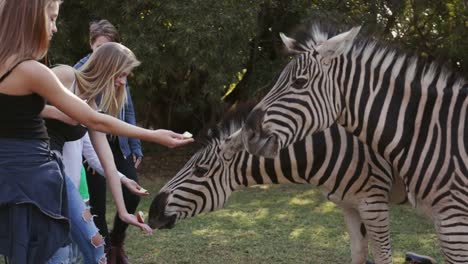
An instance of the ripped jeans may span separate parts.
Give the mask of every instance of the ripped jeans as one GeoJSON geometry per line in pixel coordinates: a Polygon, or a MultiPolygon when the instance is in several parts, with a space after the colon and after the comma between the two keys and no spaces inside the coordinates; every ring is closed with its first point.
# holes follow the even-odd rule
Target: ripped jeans
{"type": "Polygon", "coordinates": [[[69,212],[69,216],[71,227],[71,240],[77,245],[83,256],[83,263],[87,264],[106,263],[104,252],[104,239],[99,233],[99,231],[93,221],[93,217],[90,212],[90,210],[86,205],[72,181],[66,176],[67,195],[68,199],[69,212]]]}
{"type": "Polygon", "coordinates": [[[47,262],[47,264],[69,264],[69,250],[70,252],[69,246],[64,246],[66,247],[59,248],[54,254],[47,262]]]}

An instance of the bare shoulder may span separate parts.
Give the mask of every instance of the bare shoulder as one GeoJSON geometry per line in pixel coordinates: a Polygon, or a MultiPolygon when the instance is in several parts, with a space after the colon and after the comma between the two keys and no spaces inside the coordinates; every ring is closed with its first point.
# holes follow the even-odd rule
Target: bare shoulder
{"type": "Polygon", "coordinates": [[[58,91],[57,88],[61,89],[60,88],[60,81],[51,69],[41,63],[36,61],[30,60],[31,61],[26,61],[17,66],[18,70],[14,72],[20,78],[16,78],[18,81],[16,87],[24,87],[22,89],[24,93],[29,92],[37,93],[42,96],[45,97],[53,91],[58,91]],[[27,76],[27,78],[24,77],[27,76]]]}
{"type": "Polygon", "coordinates": [[[48,67],[41,63],[37,61],[31,60],[23,62],[19,65],[18,66],[18,73],[24,76],[29,76],[31,80],[35,80],[42,77],[53,76],[52,72],[48,67]]]}
{"type": "Polygon", "coordinates": [[[3,91],[9,94],[13,94],[17,95],[28,94],[35,91],[36,87],[40,86],[41,78],[54,75],[45,65],[33,60],[29,60],[19,63],[11,73],[10,78],[8,78],[2,83],[4,87],[3,91]]]}
{"type": "Polygon", "coordinates": [[[71,86],[75,78],[75,72],[73,68],[67,65],[62,65],[52,68],[52,70],[56,76],[57,76],[64,86],[69,87],[71,86]]]}
{"type": "Polygon", "coordinates": [[[34,75],[38,74],[42,74],[47,71],[48,71],[48,68],[43,64],[37,61],[33,60],[29,60],[23,62],[17,66],[18,71],[22,73],[28,74],[32,74],[34,75]]]}

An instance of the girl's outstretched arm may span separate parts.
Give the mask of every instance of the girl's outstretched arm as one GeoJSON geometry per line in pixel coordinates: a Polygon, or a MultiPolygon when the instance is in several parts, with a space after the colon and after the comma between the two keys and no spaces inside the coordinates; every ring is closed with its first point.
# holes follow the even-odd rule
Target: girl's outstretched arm
{"type": "Polygon", "coordinates": [[[62,85],[56,75],[54,75],[50,69],[36,61],[29,61],[21,64],[18,68],[18,74],[22,74],[22,76],[28,76],[28,78],[23,78],[26,86],[31,93],[36,93],[40,95],[67,115],[92,130],[118,135],[137,138],[161,144],[171,148],[187,144],[194,141],[190,138],[185,138],[180,134],[167,130],[149,130],[128,124],[116,118],[96,112],[86,103],[75,95],[62,85]]]}
{"type": "MultiPolygon", "coordinates": [[[[96,153],[87,132],[82,139],[83,146],[82,153],[87,162],[87,165],[94,171],[103,176],[107,177],[103,167],[102,166],[96,153]]],[[[129,179],[124,175],[120,172],[118,172],[118,176],[121,182],[129,191],[138,196],[147,196],[150,194],[144,191],[145,189],[141,187],[138,183],[133,180],[129,179]]]]}
{"type": "Polygon", "coordinates": [[[105,134],[95,131],[89,131],[90,138],[94,148],[104,169],[104,171],[107,176],[106,180],[107,184],[110,189],[115,202],[119,217],[121,220],[127,223],[138,227],[150,235],[152,233],[152,229],[146,224],[138,222],[136,216],[129,214],[125,206],[123,197],[121,184],[117,169],[115,165],[113,155],[105,134]]]}

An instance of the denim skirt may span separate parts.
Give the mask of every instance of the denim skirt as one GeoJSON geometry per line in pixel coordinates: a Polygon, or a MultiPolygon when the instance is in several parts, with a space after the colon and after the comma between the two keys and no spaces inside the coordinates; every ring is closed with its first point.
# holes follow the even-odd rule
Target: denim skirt
{"type": "Polygon", "coordinates": [[[11,263],[44,263],[60,248],[70,243],[67,199],[63,168],[59,154],[50,151],[48,141],[42,140],[0,138],[0,254],[8,257],[11,263]]]}

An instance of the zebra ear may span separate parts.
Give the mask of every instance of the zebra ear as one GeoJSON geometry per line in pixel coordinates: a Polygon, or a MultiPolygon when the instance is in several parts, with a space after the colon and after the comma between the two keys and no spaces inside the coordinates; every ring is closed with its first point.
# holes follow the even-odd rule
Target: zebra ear
{"type": "Polygon", "coordinates": [[[221,149],[222,149],[223,155],[226,158],[230,159],[234,155],[240,151],[244,149],[243,141],[242,143],[241,129],[239,129],[228,137],[224,142],[221,149]]]}
{"type": "Polygon", "coordinates": [[[293,55],[301,53],[305,52],[304,51],[300,46],[296,40],[292,38],[287,37],[284,33],[280,33],[280,37],[285,47],[289,54],[293,54],[293,55]]]}
{"type": "Polygon", "coordinates": [[[338,57],[352,45],[353,41],[359,32],[361,27],[354,27],[349,31],[342,33],[327,40],[321,44],[316,47],[316,51],[323,57],[328,59],[332,59],[338,57]]]}

